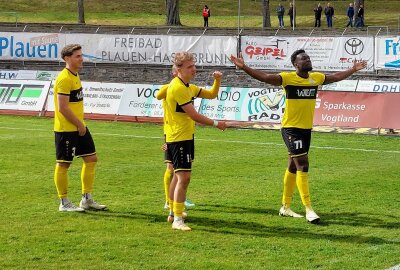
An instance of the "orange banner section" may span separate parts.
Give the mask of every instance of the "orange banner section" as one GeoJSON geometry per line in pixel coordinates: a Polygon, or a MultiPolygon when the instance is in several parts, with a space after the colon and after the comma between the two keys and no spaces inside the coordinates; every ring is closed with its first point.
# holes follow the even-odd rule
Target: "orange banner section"
{"type": "Polygon", "coordinates": [[[365,93],[343,92],[328,92],[320,91],[317,100],[317,105],[314,117],[314,125],[319,126],[345,127],[358,128],[362,127],[369,128],[400,128],[400,95],[395,93],[365,93]]]}

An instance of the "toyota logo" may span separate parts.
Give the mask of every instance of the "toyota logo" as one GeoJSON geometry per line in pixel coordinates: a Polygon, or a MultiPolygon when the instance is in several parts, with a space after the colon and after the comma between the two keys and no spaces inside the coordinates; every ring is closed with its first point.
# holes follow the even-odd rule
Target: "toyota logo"
{"type": "Polygon", "coordinates": [[[356,38],[352,38],[348,40],[347,40],[345,44],[345,51],[350,55],[358,55],[362,52],[364,48],[364,44],[363,43],[360,39],[356,38]]]}

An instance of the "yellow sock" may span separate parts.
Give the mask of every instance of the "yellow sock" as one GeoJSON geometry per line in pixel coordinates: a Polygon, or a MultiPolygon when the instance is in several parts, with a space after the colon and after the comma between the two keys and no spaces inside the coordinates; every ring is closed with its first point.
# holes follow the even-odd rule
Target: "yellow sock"
{"type": "Polygon", "coordinates": [[[287,170],[285,171],[284,180],[284,184],[282,200],[282,205],[284,205],[288,208],[290,207],[294,191],[294,189],[296,185],[296,174],[293,174],[287,170]]]}
{"type": "Polygon", "coordinates": [[[308,176],[308,172],[297,171],[296,176],[296,182],[301,198],[302,202],[304,206],[309,206],[311,205],[309,189],[308,176]]]}
{"type": "Polygon", "coordinates": [[[96,162],[92,162],[86,163],[84,162],[82,166],[81,174],[82,190],[82,194],[87,193],[92,193],[94,181],[95,173],[95,168],[96,162]]]}
{"type": "Polygon", "coordinates": [[[59,164],[56,164],[54,176],[54,180],[58,195],[59,198],[65,198],[67,197],[68,183],[68,168],[60,166],[59,164]]]}
{"type": "Polygon", "coordinates": [[[164,174],[164,188],[166,200],[166,202],[169,202],[169,190],[171,181],[173,177],[173,171],[166,169],[165,173],[164,174]]]}
{"type": "Polygon", "coordinates": [[[174,202],[173,207],[174,216],[177,217],[182,217],[182,213],[184,208],[184,202],[174,202]]]}

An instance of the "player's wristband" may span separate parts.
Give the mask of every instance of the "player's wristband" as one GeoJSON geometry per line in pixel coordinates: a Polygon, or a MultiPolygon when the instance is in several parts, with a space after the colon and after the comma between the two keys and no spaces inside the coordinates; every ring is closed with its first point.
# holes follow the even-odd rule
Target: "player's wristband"
{"type": "Polygon", "coordinates": [[[218,121],[214,120],[213,122],[213,126],[216,127],[218,126],[218,121]]]}

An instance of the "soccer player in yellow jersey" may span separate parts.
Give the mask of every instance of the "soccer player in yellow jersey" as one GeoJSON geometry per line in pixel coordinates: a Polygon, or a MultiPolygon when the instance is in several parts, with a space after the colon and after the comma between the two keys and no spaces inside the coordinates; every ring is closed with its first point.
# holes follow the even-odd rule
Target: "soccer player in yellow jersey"
{"type": "MultiPolygon", "coordinates": [[[[164,174],[164,188],[166,199],[166,203],[164,208],[171,210],[168,220],[172,223],[174,216],[172,211],[173,201],[173,196],[177,180],[174,176],[174,171],[172,161],[172,157],[170,157],[167,148],[166,143],[162,147],[165,153],[165,163],[168,165],[164,174]]],[[[214,80],[213,87],[209,90],[203,89],[193,84],[189,84],[189,88],[191,89],[192,93],[195,93],[200,98],[213,99],[217,97],[219,91],[221,80],[222,74],[218,70],[213,73],[214,80]]],[[[163,100],[163,107],[165,113],[166,105],[166,100],[165,100],[169,86],[169,83],[161,87],[156,96],[157,100],[163,100]]],[[[194,205],[187,197],[183,206],[189,207],[193,207],[194,205]]],[[[174,65],[172,69],[172,74],[174,78],[177,76],[177,70],[174,65]]],[[[164,135],[166,128],[165,123],[168,119],[164,116],[164,135]]],[[[182,214],[185,215],[185,213],[182,214]]]]}
{"type": "Polygon", "coordinates": [[[84,108],[82,88],[78,72],[82,66],[83,59],[81,46],[78,44],[71,44],[64,47],[61,53],[62,59],[66,62],[66,66],[57,77],[54,88],[54,100],[55,106],[54,125],[56,152],[56,165],[54,179],[58,195],[60,199],[59,211],[66,212],[80,212],[91,209],[96,210],[105,210],[107,206],[96,203],[93,198],[92,194],[97,158],[95,147],[92,137],[84,121],[84,108]],[[68,183],[68,170],[73,160],[74,156],[82,157],[83,163],[81,174],[82,190],[82,197],[79,207],[75,206],[67,197],[68,183]]]}
{"type": "Polygon", "coordinates": [[[327,84],[343,80],[350,76],[354,73],[366,67],[366,61],[358,62],[354,62],[353,67],[347,70],[331,74],[325,74],[318,72],[312,72],[312,64],[310,58],[303,49],[295,51],[291,56],[291,61],[296,71],[292,72],[282,72],[278,74],[269,74],[246,66],[241,54],[239,58],[232,56],[230,58],[235,65],[257,80],[276,86],[281,85],[284,89],[286,100],[286,106],[282,121],[281,133],[289,152],[288,165],[284,177],[284,184],[282,200],[282,206],[279,212],[280,216],[299,217],[303,217],[292,211],[290,207],[294,190],[296,183],[300,194],[302,202],[305,207],[307,221],[317,225],[320,221],[320,218],[311,207],[308,179],[308,174],[309,166],[308,155],[311,139],[311,132],[316,101],[317,91],[319,85],[327,84]]]}
{"type": "MultiPolygon", "coordinates": [[[[195,122],[210,126],[214,126],[223,131],[227,126],[224,122],[211,119],[198,113],[193,104],[194,98],[211,96],[211,92],[196,88],[190,87],[190,81],[196,76],[196,69],[192,54],[187,52],[179,52],[175,54],[174,63],[177,70],[177,76],[171,81],[167,90],[164,105],[164,120],[167,149],[168,154],[172,159],[174,170],[177,180],[173,195],[173,208],[174,220],[171,228],[188,232],[192,229],[184,223],[182,216],[187,189],[190,181],[192,161],[194,157],[194,140],[195,122]]],[[[218,72],[214,76],[218,82],[218,88],[219,90],[220,79],[222,74],[218,72]]]]}

